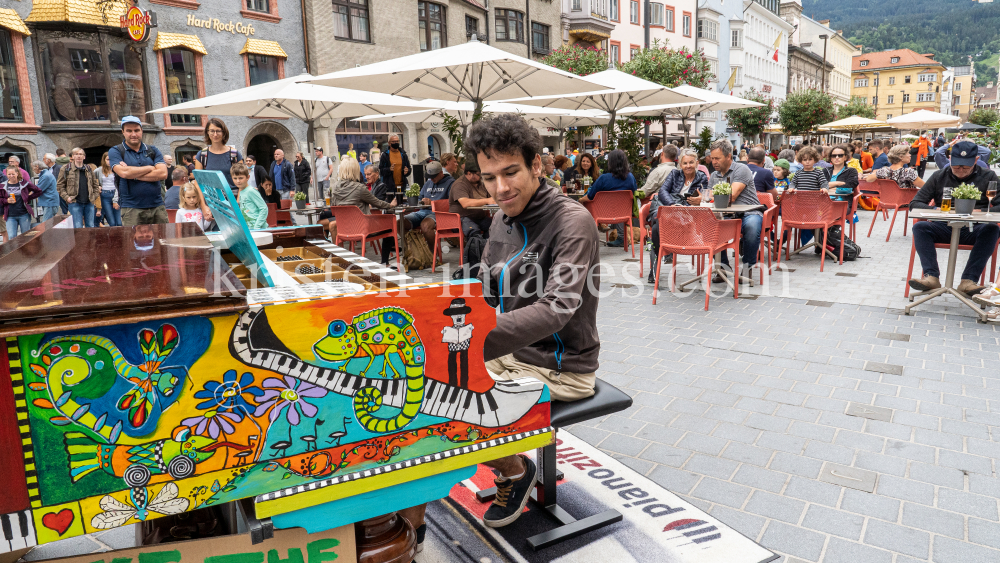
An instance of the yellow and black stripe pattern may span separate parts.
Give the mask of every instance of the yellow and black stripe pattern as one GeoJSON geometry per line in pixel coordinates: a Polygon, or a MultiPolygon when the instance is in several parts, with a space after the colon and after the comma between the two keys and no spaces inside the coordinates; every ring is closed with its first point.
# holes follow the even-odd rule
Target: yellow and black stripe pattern
{"type": "Polygon", "coordinates": [[[7,337],[5,343],[14,399],[25,466],[25,473],[28,489],[29,498],[32,508],[41,508],[41,501],[31,435],[28,420],[28,412],[23,375],[22,361],[16,337],[7,337]]]}

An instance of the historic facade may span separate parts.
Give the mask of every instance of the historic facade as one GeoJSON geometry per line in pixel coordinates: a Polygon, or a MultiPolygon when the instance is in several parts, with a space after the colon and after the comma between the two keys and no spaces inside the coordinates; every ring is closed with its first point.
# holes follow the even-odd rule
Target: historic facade
{"type": "MultiPolygon", "coordinates": [[[[0,9],[0,87],[0,153],[15,153],[32,160],[57,149],[85,148],[88,162],[98,163],[103,152],[122,140],[118,123],[123,115],[136,115],[145,121],[146,141],[178,159],[203,147],[203,116],[148,115],[150,110],[301,73],[306,65],[301,16],[298,0],[234,0],[230,1],[164,0],[109,0],[104,2],[73,0],[37,0],[12,3],[0,9]]],[[[226,117],[231,145],[256,154],[261,161],[269,162],[276,147],[289,152],[304,150],[305,125],[295,120],[267,120],[226,117]]]]}
{"type": "Polygon", "coordinates": [[[851,75],[852,57],[861,51],[846,38],[841,30],[835,30],[830,27],[830,20],[817,21],[803,14],[802,0],[783,0],[780,7],[781,16],[795,27],[791,35],[791,44],[801,51],[795,54],[790,48],[790,55],[798,60],[789,62],[789,92],[809,87],[817,89],[825,86],[825,90],[839,106],[849,102],[851,97],[851,75]],[[827,67],[825,81],[820,70],[824,65],[827,67]],[[810,59],[819,62],[812,63],[810,59]]]}
{"type": "Polygon", "coordinates": [[[907,48],[887,51],[860,54],[853,57],[852,70],[852,95],[866,98],[876,109],[877,119],[883,120],[924,109],[935,112],[940,111],[941,85],[945,68],[943,64],[933,59],[934,54],[919,54],[907,48]]]}

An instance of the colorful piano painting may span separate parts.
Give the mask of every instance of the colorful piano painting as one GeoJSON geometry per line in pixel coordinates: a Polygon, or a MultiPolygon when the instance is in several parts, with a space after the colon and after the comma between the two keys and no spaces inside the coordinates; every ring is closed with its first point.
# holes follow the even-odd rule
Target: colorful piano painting
{"type": "Polygon", "coordinates": [[[421,482],[483,461],[550,443],[548,390],[536,380],[494,381],[484,369],[482,341],[495,323],[495,312],[483,301],[480,284],[468,281],[283,302],[253,303],[242,313],[207,317],[191,316],[7,337],[0,355],[0,402],[0,424],[15,429],[23,466],[0,465],[0,477],[11,490],[0,517],[19,541],[0,542],[1,552],[245,498],[254,498],[258,517],[286,515],[388,489],[420,499],[421,482]],[[458,345],[467,347],[467,372],[456,382],[448,370],[458,345]]]}

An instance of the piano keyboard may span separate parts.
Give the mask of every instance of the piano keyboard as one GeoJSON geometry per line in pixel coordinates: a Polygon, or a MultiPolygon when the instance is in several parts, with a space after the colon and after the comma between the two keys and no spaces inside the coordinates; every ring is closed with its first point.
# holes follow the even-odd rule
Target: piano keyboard
{"type": "MultiPolygon", "coordinates": [[[[402,409],[406,393],[406,378],[388,379],[360,377],[335,369],[316,366],[301,360],[288,350],[269,350],[255,346],[253,333],[266,336],[267,341],[277,340],[267,325],[266,309],[243,312],[233,330],[230,343],[230,351],[248,365],[294,377],[345,396],[351,396],[364,387],[375,387],[383,394],[383,404],[402,409]]],[[[539,400],[544,385],[536,379],[526,378],[510,381],[496,381],[493,388],[482,394],[426,378],[424,397],[420,413],[488,427],[500,427],[517,421],[539,400]]]]}
{"type": "Polygon", "coordinates": [[[2,533],[2,541],[0,541],[0,552],[8,552],[35,546],[37,545],[33,524],[31,511],[26,510],[13,513],[0,515],[0,533],[2,533]]]}

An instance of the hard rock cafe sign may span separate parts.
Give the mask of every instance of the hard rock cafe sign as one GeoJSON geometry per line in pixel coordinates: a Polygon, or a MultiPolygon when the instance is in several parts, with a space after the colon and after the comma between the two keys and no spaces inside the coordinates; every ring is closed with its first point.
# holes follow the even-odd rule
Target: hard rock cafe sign
{"type": "Polygon", "coordinates": [[[156,18],[155,13],[147,10],[142,10],[137,5],[133,5],[128,8],[125,14],[120,17],[120,28],[125,31],[132,40],[138,42],[145,41],[148,37],[151,28],[156,26],[156,18]]]}

